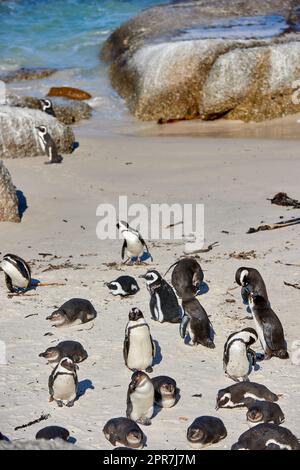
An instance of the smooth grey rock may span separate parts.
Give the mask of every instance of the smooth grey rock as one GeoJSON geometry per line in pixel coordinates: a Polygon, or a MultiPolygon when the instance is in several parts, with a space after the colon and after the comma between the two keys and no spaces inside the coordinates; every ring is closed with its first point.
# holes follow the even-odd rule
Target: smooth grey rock
{"type": "Polygon", "coordinates": [[[20,222],[20,218],[18,206],[18,199],[16,194],[16,190],[14,186],[9,172],[4,165],[2,161],[0,161],[0,221],[20,222]]]}

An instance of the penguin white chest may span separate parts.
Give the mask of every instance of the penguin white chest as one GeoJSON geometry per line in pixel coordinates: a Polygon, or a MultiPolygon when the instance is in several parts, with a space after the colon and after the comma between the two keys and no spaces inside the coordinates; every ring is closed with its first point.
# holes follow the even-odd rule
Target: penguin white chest
{"type": "Polygon", "coordinates": [[[138,236],[130,232],[125,232],[124,236],[126,240],[127,248],[127,253],[129,257],[132,256],[139,256],[143,253],[144,249],[143,245],[139,239],[138,236]]]}
{"type": "Polygon", "coordinates": [[[144,370],[151,366],[153,360],[152,349],[152,345],[150,337],[149,330],[147,325],[143,325],[136,328],[133,328],[130,332],[130,342],[128,356],[127,360],[127,364],[130,369],[144,370]]]}
{"type": "Polygon", "coordinates": [[[4,272],[12,279],[12,283],[14,287],[25,288],[27,287],[28,283],[28,281],[19,271],[13,264],[5,260],[3,260],[1,264],[1,266],[4,272]]]}
{"type": "Polygon", "coordinates": [[[70,401],[75,399],[76,397],[76,387],[73,375],[71,374],[64,374],[62,375],[60,374],[56,376],[53,386],[54,396],[55,399],[65,401],[70,401]]]}
{"type": "Polygon", "coordinates": [[[242,379],[246,376],[251,372],[251,366],[247,354],[245,344],[240,342],[236,342],[230,346],[229,355],[229,360],[226,366],[226,370],[227,374],[233,378],[237,379],[242,379]]]}
{"type": "Polygon", "coordinates": [[[156,293],[155,292],[155,297],[156,301],[154,309],[155,314],[157,322],[158,321],[163,323],[164,317],[162,310],[160,296],[156,293]]]}
{"type": "Polygon", "coordinates": [[[131,395],[130,397],[132,405],[131,419],[136,420],[142,417],[151,419],[153,414],[154,396],[154,388],[151,382],[148,379],[143,385],[138,387],[131,395]]]}
{"type": "Polygon", "coordinates": [[[45,143],[43,137],[40,135],[38,135],[39,139],[39,141],[42,151],[45,152],[45,146],[46,148],[45,143]]]}

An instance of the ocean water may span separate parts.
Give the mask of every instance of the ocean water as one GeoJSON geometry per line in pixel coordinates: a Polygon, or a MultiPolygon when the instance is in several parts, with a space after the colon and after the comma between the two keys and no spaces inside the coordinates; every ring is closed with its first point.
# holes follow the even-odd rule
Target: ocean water
{"type": "Polygon", "coordinates": [[[98,113],[98,118],[105,122],[104,128],[112,125],[111,115],[114,114],[114,120],[132,119],[129,115],[123,102],[110,87],[107,71],[107,66],[101,62],[99,55],[102,45],[111,32],[124,22],[146,8],[169,2],[165,0],[1,0],[0,5],[0,73],[22,67],[51,67],[58,68],[59,72],[46,79],[33,82],[15,82],[9,85],[10,91],[25,95],[42,96],[46,94],[50,86],[75,86],[89,91],[93,95],[92,105],[98,113]]]}

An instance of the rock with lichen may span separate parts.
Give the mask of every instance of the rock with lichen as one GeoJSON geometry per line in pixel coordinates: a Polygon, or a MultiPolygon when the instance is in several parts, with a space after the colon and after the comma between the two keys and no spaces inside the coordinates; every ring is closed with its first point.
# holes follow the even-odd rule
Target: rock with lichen
{"type": "Polygon", "coordinates": [[[110,64],[110,75],[113,86],[126,101],[133,114],[143,120],[169,120],[199,118],[208,120],[220,117],[260,121],[300,111],[300,99],[295,99],[295,88],[299,79],[300,61],[300,50],[299,15],[300,0],[251,0],[197,0],[173,2],[146,10],[114,31],[102,49],[102,58],[110,64]]]}

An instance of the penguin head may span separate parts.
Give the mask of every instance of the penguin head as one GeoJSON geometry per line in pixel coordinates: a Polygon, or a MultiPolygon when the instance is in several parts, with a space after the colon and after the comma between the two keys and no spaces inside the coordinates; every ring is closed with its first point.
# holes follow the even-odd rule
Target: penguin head
{"type": "Polygon", "coordinates": [[[125,230],[128,230],[130,227],[128,223],[129,222],[123,221],[118,221],[116,225],[117,229],[121,231],[121,232],[125,230]]]}
{"type": "Polygon", "coordinates": [[[261,409],[258,408],[260,407],[253,405],[248,411],[246,415],[247,420],[253,423],[258,423],[263,421],[263,413],[261,409]]]}
{"type": "Polygon", "coordinates": [[[49,347],[44,352],[39,354],[39,357],[43,357],[50,361],[55,361],[59,358],[59,354],[58,350],[54,347],[49,347]]]}
{"type": "Polygon", "coordinates": [[[137,430],[135,429],[130,431],[129,431],[126,436],[126,440],[129,446],[133,448],[139,448],[143,440],[143,434],[141,430],[137,430]]]}
{"type": "Polygon", "coordinates": [[[249,281],[248,279],[249,273],[248,268],[242,267],[236,271],[235,280],[240,286],[244,286],[248,285],[249,281]]]}
{"type": "Polygon", "coordinates": [[[46,317],[46,320],[50,320],[53,324],[54,325],[62,325],[65,321],[65,314],[64,310],[60,309],[59,309],[57,310],[56,310],[50,315],[46,317]]]}
{"type": "Polygon", "coordinates": [[[162,281],[162,277],[158,271],[154,270],[149,270],[143,275],[139,275],[139,278],[141,278],[145,279],[147,284],[149,285],[153,284],[158,281],[162,281]]]}
{"type": "Polygon", "coordinates": [[[40,102],[42,106],[43,111],[45,109],[50,109],[52,106],[52,102],[48,99],[40,99],[40,102]]]}
{"type": "Polygon", "coordinates": [[[198,443],[203,441],[205,436],[205,434],[204,430],[200,427],[192,424],[188,429],[187,432],[187,439],[192,443],[198,443]]]}
{"type": "Polygon", "coordinates": [[[46,126],[42,125],[38,126],[36,126],[36,128],[41,135],[45,135],[47,134],[47,130],[46,126]]]}
{"type": "Polygon", "coordinates": [[[258,339],[258,335],[255,329],[250,327],[248,327],[241,330],[242,335],[243,333],[244,335],[244,340],[247,345],[248,346],[249,346],[255,343],[258,339]]]}
{"type": "Polygon", "coordinates": [[[137,308],[132,308],[129,313],[129,320],[132,321],[136,321],[140,319],[140,318],[144,318],[143,313],[137,308]]]}
{"type": "Polygon", "coordinates": [[[174,384],[170,383],[164,383],[166,384],[162,384],[160,388],[160,391],[163,396],[174,396],[176,392],[176,387],[174,384]]]}
{"type": "Polygon", "coordinates": [[[130,386],[129,387],[130,391],[134,391],[137,387],[143,386],[147,381],[150,381],[150,379],[148,375],[144,372],[139,370],[137,370],[132,374],[130,386]]]}
{"type": "Polygon", "coordinates": [[[216,408],[214,409],[218,410],[220,408],[225,408],[229,406],[229,402],[231,401],[231,393],[224,389],[219,391],[217,396],[216,403],[216,408]]]}
{"type": "Polygon", "coordinates": [[[67,357],[65,357],[61,359],[60,364],[59,362],[60,367],[70,371],[74,371],[79,368],[78,367],[73,361],[73,360],[67,357]]]}

